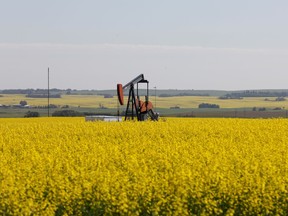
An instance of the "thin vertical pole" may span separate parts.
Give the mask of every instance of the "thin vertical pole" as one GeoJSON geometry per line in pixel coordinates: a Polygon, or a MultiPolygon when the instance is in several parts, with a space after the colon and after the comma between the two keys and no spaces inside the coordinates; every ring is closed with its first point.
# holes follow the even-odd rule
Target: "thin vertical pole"
{"type": "Polygon", "coordinates": [[[117,117],[118,115],[117,121],[119,122],[120,115],[120,111],[119,100],[117,99],[116,98],[117,102],[117,117]]]}
{"type": "Polygon", "coordinates": [[[155,113],[156,111],[156,86],[154,87],[155,89],[155,113]]]}
{"type": "Polygon", "coordinates": [[[50,91],[49,93],[50,89],[50,82],[49,84],[50,79],[49,74],[50,76],[49,71],[49,66],[48,68],[48,117],[50,117],[50,105],[49,107],[50,103],[50,91]]]}
{"type": "Polygon", "coordinates": [[[149,100],[149,82],[147,80],[147,97],[146,102],[150,101],[149,100]]]}

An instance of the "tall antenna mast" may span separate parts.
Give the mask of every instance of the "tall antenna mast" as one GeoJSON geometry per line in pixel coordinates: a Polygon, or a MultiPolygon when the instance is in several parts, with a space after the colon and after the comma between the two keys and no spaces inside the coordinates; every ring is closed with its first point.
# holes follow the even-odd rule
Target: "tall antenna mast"
{"type": "Polygon", "coordinates": [[[50,112],[49,108],[50,100],[50,94],[49,90],[50,92],[49,79],[50,79],[49,74],[49,66],[48,68],[48,95],[47,93],[48,97],[48,117],[50,117],[50,112]]]}

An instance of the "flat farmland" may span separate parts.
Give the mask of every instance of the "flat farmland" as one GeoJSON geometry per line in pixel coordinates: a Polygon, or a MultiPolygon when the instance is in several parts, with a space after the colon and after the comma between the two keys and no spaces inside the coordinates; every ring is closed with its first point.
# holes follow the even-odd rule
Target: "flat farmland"
{"type": "MultiPolygon", "coordinates": [[[[154,105],[156,100],[156,107],[163,108],[168,108],[177,106],[181,108],[198,108],[198,104],[205,103],[218,104],[222,108],[245,108],[260,107],[264,107],[272,109],[277,107],[284,108],[288,108],[288,101],[276,101],[276,97],[248,97],[241,99],[228,99],[224,100],[217,97],[209,96],[188,96],[166,97],[160,97],[150,96],[150,100],[154,105]]],[[[99,107],[100,104],[108,108],[117,108],[118,101],[116,95],[112,98],[104,98],[103,96],[93,95],[62,95],[61,98],[50,98],[50,104],[53,104],[61,106],[68,105],[72,107],[79,107],[94,108],[99,107]]],[[[47,98],[28,98],[24,95],[18,94],[2,94],[3,97],[0,97],[0,104],[10,105],[17,104],[22,100],[26,100],[28,104],[32,106],[47,106],[47,98]]],[[[127,97],[123,97],[125,98],[125,102],[126,104],[127,97]]]]}
{"type": "MultiPolygon", "coordinates": [[[[198,105],[202,103],[207,103],[216,104],[220,106],[220,108],[241,108],[264,107],[269,108],[282,107],[280,108],[287,107],[288,109],[288,101],[274,101],[277,99],[274,97],[269,97],[265,98],[261,97],[248,97],[241,99],[219,99],[218,97],[208,96],[183,96],[179,97],[167,97],[169,98],[161,97],[157,97],[156,99],[157,107],[165,108],[169,108],[174,106],[178,106],[181,108],[198,108],[198,105]]],[[[155,103],[155,97],[150,97],[150,100],[155,103]]]]}
{"type": "MultiPolygon", "coordinates": [[[[101,104],[105,104],[108,108],[113,108],[117,107],[117,97],[105,99],[103,96],[89,95],[62,95],[61,98],[50,98],[50,104],[53,104],[61,106],[68,105],[74,107],[85,107],[89,108],[94,107],[98,107],[100,103],[101,104]]],[[[2,93],[3,97],[0,97],[0,104],[10,105],[17,104],[22,100],[25,100],[31,106],[47,106],[47,98],[33,98],[25,97],[25,95],[19,94],[3,94],[2,93]]]]}
{"type": "MultiPolygon", "coordinates": [[[[276,97],[246,97],[242,99],[220,99],[215,96],[188,96],[166,97],[160,97],[150,96],[149,100],[153,103],[155,111],[159,112],[162,117],[174,116],[183,117],[228,117],[233,118],[237,117],[242,118],[274,118],[279,117],[284,118],[288,118],[288,101],[276,101],[276,97]],[[198,106],[202,103],[216,104],[220,106],[220,109],[207,108],[203,109],[199,109],[198,106]],[[264,109],[264,111],[259,111],[260,109],[264,109]]],[[[125,114],[126,105],[127,101],[127,97],[124,97],[126,103],[122,106],[119,106],[117,96],[110,98],[105,98],[101,95],[64,95],[59,98],[50,98],[50,104],[56,105],[56,107],[50,109],[50,115],[54,112],[59,110],[68,109],[76,111],[85,115],[92,115],[96,114],[103,115],[118,115],[118,107],[121,115],[125,114]]],[[[29,98],[22,94],[3,94],[0,98],[0,117],[24,117],[27,111],[38,112],[41,117],[48,116],[47,104],[48,102],[47,98],[29,98]],[[17,107],[15,105],[24,100],[31,106],[26,108],[17,107]],[[5,108],[3,105],[9,106],[5,108]]]]}

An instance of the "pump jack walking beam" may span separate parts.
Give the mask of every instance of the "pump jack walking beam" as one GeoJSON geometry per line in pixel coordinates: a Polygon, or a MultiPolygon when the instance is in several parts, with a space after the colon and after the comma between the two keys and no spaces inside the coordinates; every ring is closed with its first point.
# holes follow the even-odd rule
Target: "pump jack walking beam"
{"type": "Polygon", "coordinates": [[[138,83],[141,82],[145,81],[144,76],[145,75],[141,74],[135,78],[124,86],[123,89],[124,90],[126,90],[129,86],[130,88],[132,84],[133,86],[138,83]]]}

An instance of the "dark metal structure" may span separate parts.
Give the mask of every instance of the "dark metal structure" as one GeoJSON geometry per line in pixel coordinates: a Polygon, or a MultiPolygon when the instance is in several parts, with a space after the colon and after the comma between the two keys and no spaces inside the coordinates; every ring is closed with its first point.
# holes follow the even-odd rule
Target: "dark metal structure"
{"type": "Polygon", "coordinates": [[[117,91],[119,103],[124,106],[124,95],[123,91],[129,89],[129,93],[128,98],[125,114],[125,120],[130,119],[130,117],[133,121],[134,117],[136,117],[138,121],[143,121],[149,118],[150,116],[151,120],[157,121],[159,117],[159,114],[153,111],[153,106],[151,102],[149,100],[149,81],[144,79],[144,75],[142,74],[141,74],[135,78],[125,85],[123,87],[122,84],[117,84],[117,91]],[[140,100],[139,91],[139,84],[146,84],[146,92],[145,101],[140,100]],[[136,89],[136,93],[135,90],[135,85],[137,86],[136,89]]]}

